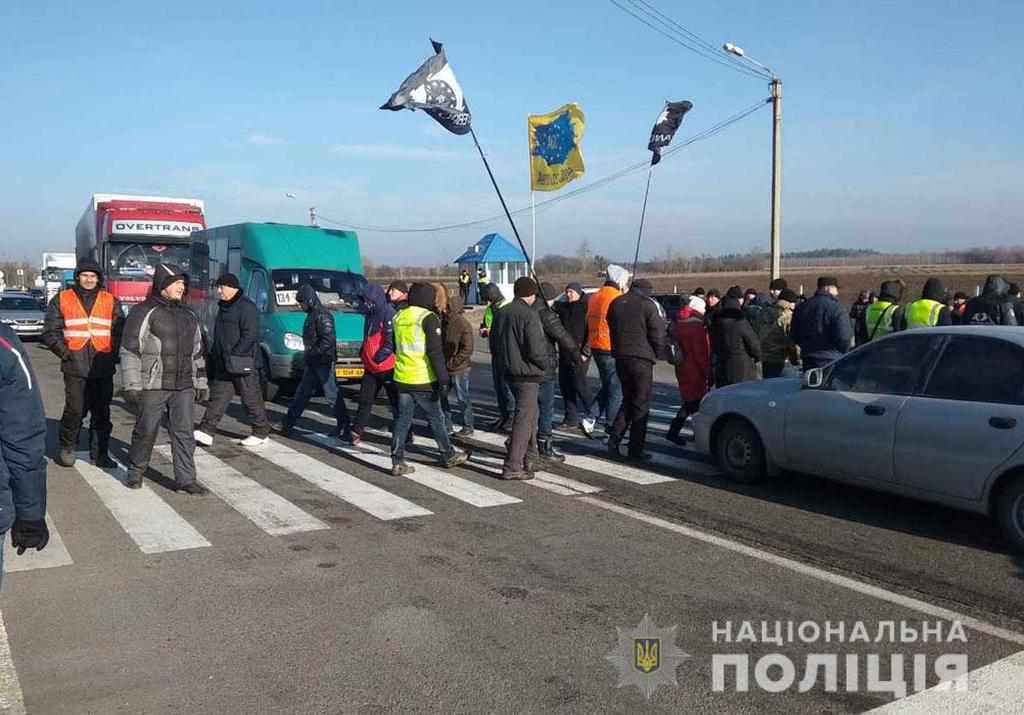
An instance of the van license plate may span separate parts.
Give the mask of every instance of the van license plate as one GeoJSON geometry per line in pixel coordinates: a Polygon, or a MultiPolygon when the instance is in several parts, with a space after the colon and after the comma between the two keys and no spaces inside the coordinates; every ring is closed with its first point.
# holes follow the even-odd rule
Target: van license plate
{"type": "Polygon", "coordinates": [[[361,378],[364,372],[363,368],[346,368],[338,367],[336,370],[336,378],[361,378]]]}

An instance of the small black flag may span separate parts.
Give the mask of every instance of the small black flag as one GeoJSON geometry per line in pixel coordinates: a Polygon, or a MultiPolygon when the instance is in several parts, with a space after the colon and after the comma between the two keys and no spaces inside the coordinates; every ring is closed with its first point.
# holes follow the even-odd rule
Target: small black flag
{"type": "Polygon", "coordinates": [[[405,79],[399,88],[380,109],[397,111],[403,109],[422,109],[450,132],[459,135],[469,133],[471,126],[471,115],[461,89],[447,60],[441,43],[431,40],[435,54],[424,62],[419,68],[405,79]]]}
{"type": "Polygon", "coordinates": [[[669,145],[682,122],[685,115],[694,106],[688,100],[678,102],[666,102],[665,108],[659,116],[652,130],[648,148],[652,153],[651,166],[656,165],[661,160],[661,149],[669,145]]]}

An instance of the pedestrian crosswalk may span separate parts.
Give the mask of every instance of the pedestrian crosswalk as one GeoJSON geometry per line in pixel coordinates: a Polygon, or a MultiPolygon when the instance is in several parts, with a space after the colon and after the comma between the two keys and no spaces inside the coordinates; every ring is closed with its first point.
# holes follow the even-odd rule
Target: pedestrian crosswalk
{"type": "MultiPolygon", "coordinates": [[[[243,475],[233,467],[201,448],[197,448],[195,454],[196,470],[200,483],[268,534],[279,535],[329,529],[328,525],[252,479],[243,475]]],[[[168,460],[172,457],[169,445],[161,445],[155,450],[168,460]]]]}
{"type": "MultiPolygon", "coordinates": [[[[404,478],[463,502],[481,508],[521,503],[521,499],[436,468],[417,462],[414,472],[404,478]]],[[[309,433],[315,442],[365,463],[383,469],[390,470],[392,464],[390,456],[387,452],[365,442],[358,446],[350,445],[340,445],[332,438],[320,433],[309,433]]]]}
{"type": "Polygon", "coordinates": [[[209,542],[168,504],[147,483],[140,489],[127,489],[124,484],[127,472],[120,463],[115,469],[106,470],[90,465],[88,452],[79,452],[77,456],[75,469],[92,489],[127,534],[143,553],[158,553],[210,546],[209,542]]]}
{"type": "MultiPolygon", "coordinates": [[[[507,436],[478,430],[471,439],[497,449],[476,451],[463,469],[449,470],[420,461],[414,462],[415,472],[399,479],[412,488],[399,488],[399,482],[390,476],[391,460],[387,446],[365,442],[359,445],[343,444],[324,433],[297,428],[297,442],[275,438],[259,449],[242,450],[219,439],[213,448],[196,448],[197,479],[212,492],[205,500],[186,499],[164,491],[159,484],[147,480],[141,490],[126,489],[127,472],[123,464],[107,470],[91,465],[85,452],[79,453],[72,473],[76,473],[114,521],[128,544],[146,555],[210,548],[213,544],[203,530],[189,523],[215,499],[244,517],[253,528],[275,537],[332,529],[330,524],[287,498],[296,482],[311,485],[371,518],[384,521],[432,517],[442,509],[445,499],[473,508],[490,509],[516,508],[539,490],[560,498],[601,493],[605,488],[588,480],[589,473],[645,487],[675,481],[673,476],[584,454],[567,454],[566,466],[572,468],[572,477],[546,470],[537,472],[533,480],[512,483],[497,481],[503,466],[502,450],[507,436]]],[[[81,534],[68,534],[51,514],[47,517],[51,538],[46,550],[18,555],[5,543],[5,571],[12,573],[68,567],[89,554],[91,549],[74,546],[81,534]]],[[[656,459],[656,467],[704,474],[715,472],[710,464],[660,454],[656,459]]],[[[173,476],[170,446],[162,445],[155,449],[152,469],[166,477],[173,476]]],[[[326,424],[334,422],[325,416],[307,412],[307,417],[326,424]]],[[[434,448],[432,441],[418,448],[420,459],[434,448]]],[[[577,440],[585,448],[601,449],[600,443],[577,440]]]]}
{"type": "MultiPolygon", "coordinates": [[[[29,550],[19,557],[7,538],[4,542],[4,571],[9,573],[14,572],[38,569],[47,569],[69,565],[73,562],[62,537],[49,514],[46,519],[50,535],[50,539],[46,548],[42,551],[29,550]]],[[[4,712],[0,708],[0,713],[4,712]]]]}
{"type": "Polygon", "coordinates": [[[260,457],[354,506],[382,520],[389,520],[430,515],[431,511],[381,488],[353,476],[344,471],[290,447],[279,441],[271,441],[258,452],[260,457]]]}

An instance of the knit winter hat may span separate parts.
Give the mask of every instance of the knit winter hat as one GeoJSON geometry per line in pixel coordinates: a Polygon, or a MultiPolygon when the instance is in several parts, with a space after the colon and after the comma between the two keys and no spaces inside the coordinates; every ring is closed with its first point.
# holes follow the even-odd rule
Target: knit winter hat
{"type": "Polygon", "coordinates": [[[524,276],[517,279],[514,284],[514,296],[517,298],[524,298],[536,295],[537,293],[537,286],[531,277],[524,276]]]}
{"type": "Polygon", "coordinates": [[[566,293],[570,290],[574,291],[581,296],[585,295],[584,294],[584,290],[581,284],[577,282],[570,282],[566,287],[566,293]]]}
{"type": "Polygon", "coordinates": [[[435,290],[433,286],[428,283],[414,282],[408,290],[409,305],[433,310],[435,302],[435,290]]]}
{"type": "Polygon", "coordinates": [[[224,286],[236,289],[240,289],[240,283],[238,277],[231,273],[225,273],[218,278],[215,283],[215,287],[224,286]]]}
{"type": "Polygon", "coordinates": [[[188,280],[188,275],[176,265],[172,264],[165,264],[161,263],[156,268],[154,272],[153,283],[154,292],[159,293],[176,281],[181,280],[185,281],[187,288],[188,280]]]}
{"type": "Polygon", "coordinates": [[[691,309],[702,314],[706,312],[706,303],[704,299],[694,295],[689,298],[688,305],[691,309]]]}
{"type": "Polygon", "coordinates": [[[89,258],[83,258],[78,261],[74,273],[76,279],[82,272],[91,272],[97,275],[98,279],[103,277],[101,266],[97,262],[89,258]]]}

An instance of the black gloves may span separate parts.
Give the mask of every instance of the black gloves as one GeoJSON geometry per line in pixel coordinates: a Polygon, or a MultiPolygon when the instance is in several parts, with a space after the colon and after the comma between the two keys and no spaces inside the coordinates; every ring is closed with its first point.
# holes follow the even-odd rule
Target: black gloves
{"type": "Polygon", "coordinates": [[[40,552],[47,544],[49,540],[49,532],[45,520],[25,520],[16,518],[11,529],[11,536],[12,544],[17,550],[17,555],[22,555],[28,549],[33,547],[40,552]]]}

